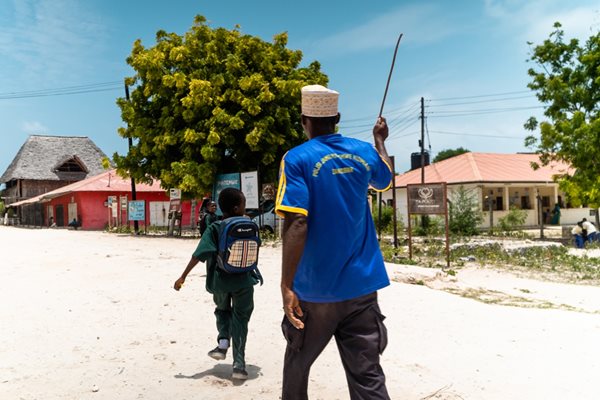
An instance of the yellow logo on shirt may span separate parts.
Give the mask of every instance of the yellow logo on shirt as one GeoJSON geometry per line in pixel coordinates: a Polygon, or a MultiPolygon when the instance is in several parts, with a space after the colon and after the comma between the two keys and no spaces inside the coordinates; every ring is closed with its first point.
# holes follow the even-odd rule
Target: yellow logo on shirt
{"type": "Polygon", "coordinates": [[[355,172],[353,167],[344,167],[346,168],[341,168],[333,169],[332,172],[333,175],[343,174],[355,172]]]}
{"type": "MultiPolygon", "coordinates": [[[[331,160],[336,159],[351,160],[356,161],[363,165],[368,172],[370,169],[370,165],[361,157],[357,155],[349,154],[339,154],[333,153],[325,156],[318,162],[315,165],[313,169],[313,177],[317,177],[319,175],[320,171],[324,164],[331,160]]],[[[345,167],[332,170],[333,174],[339,174],[352,173],[355,169],[352,167],[345,167]]]]}

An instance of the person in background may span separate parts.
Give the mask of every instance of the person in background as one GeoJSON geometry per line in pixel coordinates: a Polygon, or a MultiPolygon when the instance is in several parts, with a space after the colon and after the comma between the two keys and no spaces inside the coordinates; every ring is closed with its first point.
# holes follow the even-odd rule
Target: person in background
{"type": "Polygon", "coordinates": [[[72,229],[77,230],[80,225],[77,219],[75,218],[74,217],[72,221],[68,223],[68,226],[74,228],[72,229]]]}
{"type": "Polygon", "coordinates": [[[217,206],[215,201],[210,201],[206,208],[206,212],[200,222],[200,228],[199,226],[201,236],[211,224],[218,220],[216,213],[217,206]]]}
{"type": "Polygon", "coordinates": [[[553,225],[558,225],[560,224],[561,208],[559,204],[557,203],[556,203],[552,212],[552,218],[550,222],[553,225]]]}
{"type": "Polygon", "coordinates": [[[594,224],[590,222],[585,218],[583,218],[582,222],[581,220],[583,230],[585,230],[587,236],[586,241],[590,243],[595,242],[593,241],[598,241],[598,233],[596,228],[594,224]]]}
{"type": "Polygon", "coordinates": [[[582,222],[580,221],[572,228],[571,232],[573,236],[576,249],[577,248],[583,248],[584,246],[584,239],[583,235],[582,222]]]}

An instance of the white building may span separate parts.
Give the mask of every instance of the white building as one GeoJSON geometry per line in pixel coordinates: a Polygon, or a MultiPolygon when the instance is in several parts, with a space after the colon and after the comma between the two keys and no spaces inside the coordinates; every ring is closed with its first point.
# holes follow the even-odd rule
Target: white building
{"type": "MultiPolygon", "coordinates": [[[[484,218],[481,227],[489,227],[490,223],[489,207],[491,202],[493,222],[494,226],[499,218],[505,216],[512,206],[527,211],[526,226],[538,226],[540,222],[540,214],[548,216],[545,223],[549,223],[552,211],[557,203],[561,206],[560,225],[573,224],[585,217],[589,218],[594,211],[587,208],[572,208],[568,203],[564,194],[559,190],[558,185],[552,178],[556,175],[575,172],[569,165],[562,163],[554,163],[534,169],[531,163],[539,163],[539,154],[512,154],[474,153],[469,152],[424,167],[425,183],[446,182],[448,191],[448,199],[452,199],[454,191],[461,186],[470,191],[479,202],[484,218]],[[538,212],[537,195],[541,198],[542,213],[538,212]]],[[[407,222],[407,184],[421,184],[421,169],[416,169],[395,177],[397,215],[407,222]]],[[[387,205],[392,205],[392,189],[382,194],[382,199],[387,205]]]]}

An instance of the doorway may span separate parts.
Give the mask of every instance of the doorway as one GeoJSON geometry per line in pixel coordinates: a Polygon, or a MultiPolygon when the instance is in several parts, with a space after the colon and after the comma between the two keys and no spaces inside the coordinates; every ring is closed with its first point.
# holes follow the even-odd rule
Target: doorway
{"type": "Polygon", "coordinates": [[[58,227],[59,226],[64,226],[64,208],[62,204],[60,205],[56,205],[56,217],[55,221],[58,227]]]}

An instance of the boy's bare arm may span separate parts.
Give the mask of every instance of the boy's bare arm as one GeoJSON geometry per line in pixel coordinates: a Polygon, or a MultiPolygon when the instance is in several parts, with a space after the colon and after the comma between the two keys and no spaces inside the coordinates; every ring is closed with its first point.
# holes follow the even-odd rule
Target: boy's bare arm
{"type": "Polygon", "coordinates": [[[192,256],[180,278],[176,280],[174,285],[174,289],[178,291],[182,286],[187,276],[191,271],[198,263],[200,260],[192,256]]]}

